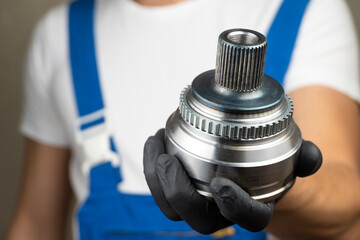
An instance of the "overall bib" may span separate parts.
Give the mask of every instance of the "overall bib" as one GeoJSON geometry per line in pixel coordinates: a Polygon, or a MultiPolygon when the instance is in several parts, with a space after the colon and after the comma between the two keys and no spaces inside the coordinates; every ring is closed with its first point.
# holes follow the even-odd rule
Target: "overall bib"
{"type": "MultiPolygon", "coordinates": [[[[122,180],[120,167],[118,163],[116,145],[107,127],[106,109],[103,100],[95,53],[94,30],[94,0],[76,0],[69,5],[69,46],[73,86],[78,115],[78,119],[75,130],[80,139],[85,158],[89,158],[88,164],[83,167],[89,172],[89,195],[82,205],[78,209],[77,216],[80,240],[150,239],[192,239],[196,240],[207,239],[214,239],[214,235],[201,235],[191,229],[184,221],[174,222],[166,218],[156,205],[151,195],[138,195],[119,192],[117,186],[122,180]],[[93,148],[106,148],[106,154],[94,154],[93,148]],[[90,159],[96,159],[95,164],[90,159]]],[[[267,36],[268,41],[267,58],[265,73],[273,77],[282,83],[288,67],[296,40],[300,23],[310,0],[284,0],[280,7],[267,36]]],[[[266,232],[252,233],[235,226],[235,234],[231,236],[224,235],[223,239],[237,239],[260,240],[266,239],[266,232]]]]}

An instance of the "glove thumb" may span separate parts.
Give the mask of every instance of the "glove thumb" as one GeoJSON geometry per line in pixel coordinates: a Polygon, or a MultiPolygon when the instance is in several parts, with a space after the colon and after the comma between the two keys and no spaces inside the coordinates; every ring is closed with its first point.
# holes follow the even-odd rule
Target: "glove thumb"
{"type": "Polygon", "coordinates": [[[313,143],[309,141],[303,141],[299,155],[298,162],[298,164],[295,171],[296,176],[300,177],[304,177],[309,176],[315,173],[321,167],[322,163],[322,156],[321,152],[317,146],[313,143]]]}

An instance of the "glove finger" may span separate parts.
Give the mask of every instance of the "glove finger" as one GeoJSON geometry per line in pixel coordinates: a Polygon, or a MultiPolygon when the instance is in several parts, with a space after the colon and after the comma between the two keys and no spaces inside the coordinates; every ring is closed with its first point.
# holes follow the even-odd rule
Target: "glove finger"
{"type": "Polygon", "coordinates": [[[321,152],[317,146],[313,143],[309,141],[303,141],[299,155],[298,162],[295,172],[296,175],[300,177],[305,177],[314,174],[321,167],[322,163],[322,156],[321,152]]]}
{"type": "Polygon", "coordinates": [[[255,200],[251,198],[249,194],[236,184],[230,180],[222,177],[217,177],[212,180],[210,186],[215,201],[224,217],[237,224],[241,227],[253,232],[256,232],[264,229],[268,224],[272,216],[274,207],[274,203],[263,203],[255,200]]]}
{"type": "Polygon", "coordinates": [[[155,136],[149,137],[145,144],[144,148],[143,161],[143,166],[145,177],[151,193],[156,203],[164,214],[165,216],[174,221],[182,220],[174,210],[173,210],[166,200],[161,188],[156,171],[156,161],[160,155],[165,154],[165,149],[163,140],[164,138],[164,129],[160,129],[155,136]]]}
{"type": "Polygon", "coordinates": [[[195,230],[203,234],[209,234],[233,224],[222,216],[215,203],[207,200],[198,193],[189,178],[179,161],[175,157],[167,155],[163,155],[158,158],[157,165],[157,171],[160,183],[166,199],[171,206],[188,225],[195,230]]]}

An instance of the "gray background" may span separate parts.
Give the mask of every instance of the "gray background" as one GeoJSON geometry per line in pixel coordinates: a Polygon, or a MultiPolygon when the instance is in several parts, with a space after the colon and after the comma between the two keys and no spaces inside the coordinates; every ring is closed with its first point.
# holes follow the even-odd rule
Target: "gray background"
{"type": "MultiPolygon", "coordinates": [[[[21,94],[21,80],[23,60],[25,55],[29,39],[35,23],[47,10],[53,6],[66,1],[62,0],[0,0],[0,131],[0,216],[0,239],[2,239],[9,225],[16,203],[19,190],[22,169],[23,145],[22,137],[18,134],[18,127],[22,103],[21,94]]],[[[352,10],[354,19],[357,25],[358,33],[360,32],[360,17],[359,13],[360,7],[360,0],[347,0],[352,10]]]]}

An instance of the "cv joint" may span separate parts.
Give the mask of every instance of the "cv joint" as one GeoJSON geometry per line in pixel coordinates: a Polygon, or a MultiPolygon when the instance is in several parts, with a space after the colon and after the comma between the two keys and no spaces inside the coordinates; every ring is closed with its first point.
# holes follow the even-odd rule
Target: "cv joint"
{"type": "Polygon", "coordinates": [[[225,177],[235,182],[250,194],[252,198],[265,202],[274,200],[280,197],[293,185],[295,180],[294,171],[297,161],[297,157],[302,141],[301,132],[292,118],[294,107],[292,101],[277,81],[264,73],[265,60],[267,43],[265,36],[258,32],[246,29],[230,29],[220,34],[218,42],[216,65],[215,69],[200,74],[181,93],[179,107],[169,118],[166,125],[165,143],[167,152],[177,157],[181,162],[199,193],[207,197],[212,197],[209,186],[212,179],[216,177],[225,177]]]}

